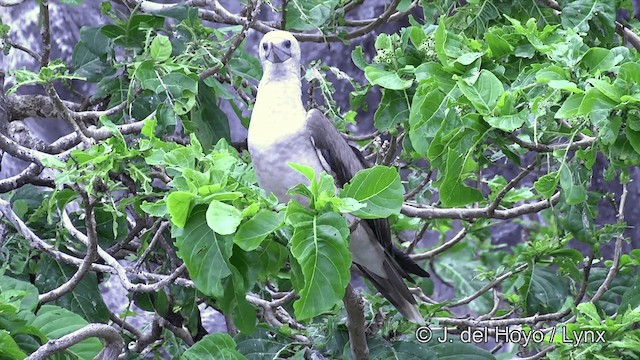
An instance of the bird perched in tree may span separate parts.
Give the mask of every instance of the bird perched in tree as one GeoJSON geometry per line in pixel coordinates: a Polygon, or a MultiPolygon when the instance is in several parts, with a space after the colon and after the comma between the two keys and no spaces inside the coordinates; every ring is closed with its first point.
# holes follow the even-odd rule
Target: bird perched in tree
{"type": "MultiPolygon", "coordinates": [[[[299,43],[291,33],[283,31],[273,31],[265,34],[259,45],[259,56],[263,69],[263,76],[260,82],[248,132],[248,145],[260,187],[276,195],[280,202],[288,202],[292,197],[286,192],[299,183],[309,183],[308,179],[290,167],[288,163],[297,163],[313,168],[317,175],[324,171],[334,177],[337,186],[342,187],[360,170],[366,167],[362,155],[348,144],[331,122],[317,108],[306,112],[301,97],[300,62],[301,54],[299,43]]],[[[430,275],[405,254],[392,245],[390,228],[387,219],[361,220],[351,233],[349,244],[353,262],[384,296],[408,319],[417,323],[424,323],[414,298],[403,279],[414,282],[409,273],[424,277],[430,275]]]]}

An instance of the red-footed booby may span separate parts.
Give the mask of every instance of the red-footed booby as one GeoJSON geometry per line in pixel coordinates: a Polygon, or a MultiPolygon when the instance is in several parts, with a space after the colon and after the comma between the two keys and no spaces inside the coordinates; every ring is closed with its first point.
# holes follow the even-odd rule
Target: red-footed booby
{"type": "MultiPolygon", "coordinates": [[[[273,31],[264,35],[259,46],[259,56],[263,69],[263,76],[260,82],[248,132],[248,145],[259,184],[265,191],[274,193],[280,202],[287,202],[293,197],[286,192],[299,183],[310,183],[307,179],[287,164],[291,162],[305,165],[314,169],[317,175],[324,171],[333,176],[337,186],[342,187],[360,170],[366,167],[362,155],[349,145],[330,121],[317,108],[306,112],[302,101],[300,73],[301,50],[298,41],[291,33],[284,31],[273,31]]],[[[407,319],[420,324],[425,323],[416,305],[416,301],[402,278],[414,282],[409,273],[424,277],[430,275],[406,255],[392,245],[391,233],[387,219],[361,220],[351,234],[349,245],[353,262],[385,298],[389,300],[407,319]]]]}

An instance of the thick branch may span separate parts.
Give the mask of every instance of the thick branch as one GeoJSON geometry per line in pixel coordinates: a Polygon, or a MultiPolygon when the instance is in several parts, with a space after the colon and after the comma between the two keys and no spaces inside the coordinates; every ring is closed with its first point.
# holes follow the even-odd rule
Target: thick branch
{"type": "Polygon", "coordinates": [[[102,359],[106,360],[117,359],[124,349],[124,343],[117,330],[110,326],[102,324],[90,324],[82,328],[69,334],[59,338],[50,340],[29,356],[25,360],[41,360],[46,359],[55,353],[66,349],[86,339],[93,337],[101,338],[104,342],[104,348],[95,359],[102,359]]]}
{"type": "Polygon", "coordinates": [[[348,284],[343,300],[347,314],[347,325],[349,336],[351,350],[351,354],[353,359],[365,360],[369,359],[369,351],[366,339],[364,309],[364,301],[358,292],[353,288],[351,284],[348,284]]]}

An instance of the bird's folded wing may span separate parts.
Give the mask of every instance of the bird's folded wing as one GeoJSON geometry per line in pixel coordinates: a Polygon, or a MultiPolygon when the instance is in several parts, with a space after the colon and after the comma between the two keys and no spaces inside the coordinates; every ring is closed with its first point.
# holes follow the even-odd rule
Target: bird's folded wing
{"type": "MultiPolygon", "coordinates": [[[[358,150],[350,146],[327,117],[320,110],[312,109],[307,114],[306,122],[313,143],[320,158],[321,163],[329,165],[329,169],[324,169],[329,173],[333,174],[338,185],[342,187],[353,178],[358,171],[368,167],[364,158],[358,150]]],[[[396,261],[399,274],[409,281],[414,282],[409,273],[428,278],[428,273],[419,266],[403,252],[393,246],[391,236],[390,226],[387,219],[367,219],[366,223],[386,252],[396,261]]]]}

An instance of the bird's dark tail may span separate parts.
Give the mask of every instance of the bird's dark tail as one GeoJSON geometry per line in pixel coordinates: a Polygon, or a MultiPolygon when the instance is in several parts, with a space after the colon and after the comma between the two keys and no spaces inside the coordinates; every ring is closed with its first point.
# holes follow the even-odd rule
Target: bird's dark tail
{"type": "Polygon", "coordinates": [[[365,277],[369,279],[379,292],[396,307],[403,316],[416,324],[423,325],[425,322],[417,307],[416,301],[394,265],[392,263],[394,259],[387,259],[391,261],[385,261],[384,268],[388,276],[387,278],[381,277],[369,271],[363,266],[356,264],[365,277]]]}

